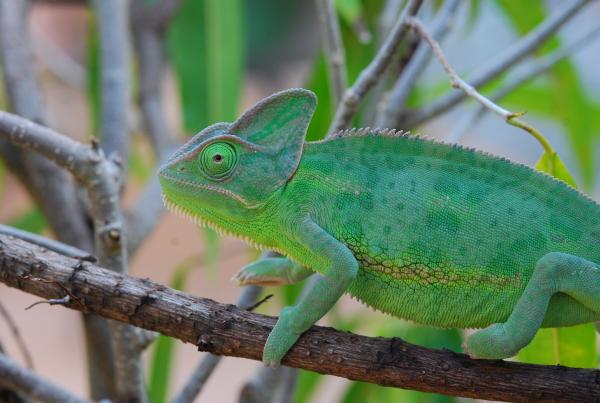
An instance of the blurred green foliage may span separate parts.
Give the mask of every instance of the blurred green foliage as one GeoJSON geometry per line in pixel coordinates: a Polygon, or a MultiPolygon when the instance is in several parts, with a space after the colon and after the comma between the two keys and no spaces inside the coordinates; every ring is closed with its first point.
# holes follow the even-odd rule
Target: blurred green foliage
{"type": "MultiPolygon", "coordinates": [[[[514,92],[506,98],[506,104],[519,110],[527,110],[553,120],[563,126],[573,148],[583,181],[583,187],[588,190],[592,188],[595,175],[594,166],[595,161],[594,146],[597,141],[596,137],[600,132],[600,106],[587,95],[573,63],[567,58],[555,65],[543,79],[538,79],[514,92]]],[[[525,10],[522,3],[508,0],[497,0],[496,3],[518,35],[522,35],[531,30],[547,17],[548,13],[546,2],[539,0],[528,1],[525,10]]],[[[562,41],[555,35],[542,46],[539,54],[545,54],[560,47],[562,41]]]]}

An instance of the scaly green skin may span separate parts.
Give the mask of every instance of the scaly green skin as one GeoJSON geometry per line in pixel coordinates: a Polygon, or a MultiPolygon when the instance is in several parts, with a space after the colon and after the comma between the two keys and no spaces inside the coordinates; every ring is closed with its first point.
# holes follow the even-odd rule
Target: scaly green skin
{"type": "Polygon", "coordinates": [[[280,284],[298,281],[315,271],[324,275],[297,306],[285,308],[265,347],[263,359],[266,364],[277,364],[302,333],[323,316],[345,291],[377,310],[417,322],[442,327],[473,328],[488,327],[473,334],[465,347],[475,357],[508,358],[528,343],[539,327],[566,326],[600,320],[600,272],[593,262],[600,262],[600,206],[567,185],[527,167],[476,151],[417,138],[373,130],[343,133],[331,140],[304,143],[305,132],[317,102],[313,93],[298,89],[285,91],[264,100],[232,124],[213,125],[196,135],[161,168],[160,177],[167,205],[221,231],[239,236],[261,247],[276,250],[289,258],[261,260],[243,269],[237,279],[242,284],[280,284]]]}

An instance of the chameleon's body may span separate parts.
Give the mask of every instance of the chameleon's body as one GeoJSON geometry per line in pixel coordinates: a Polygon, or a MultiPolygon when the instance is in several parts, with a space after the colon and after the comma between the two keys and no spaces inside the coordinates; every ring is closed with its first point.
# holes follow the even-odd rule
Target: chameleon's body
{"type": "Polygon", "coordinates": [[[563,183],[522,165],[468,149],[414,137],[376,130],[348,131],[326,141],[304,143],[304,134],[315,104],[313,94],[303,90],[291,90],[268,98],[232,125],[221,124],[205,129],[175,154],[160,172],[167,204],[222,231],[244,238],[261,247],[276,250],[294,262],[282,258],[260,261],[244,269],[237,278],[243,284],[287,283],[302,279],[314,270],[325,276],[298,306],[285,309],[265,348],[264,362],[276,364],[304,330],[318,320],[345,291],[372,307],[401,318],[441,327],[478,328],[511,320],[476,333],[466,346],[473,355],[500,358],[512,355],[528,342],[539,326],[556,327],[600,320],[600,272],[592,262],[600,262],[600,205],[563,183]]]}

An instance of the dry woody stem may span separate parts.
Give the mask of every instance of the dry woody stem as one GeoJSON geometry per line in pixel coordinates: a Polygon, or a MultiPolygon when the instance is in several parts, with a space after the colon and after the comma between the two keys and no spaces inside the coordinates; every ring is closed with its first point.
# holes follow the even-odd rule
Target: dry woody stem
{"type": "MultiPolygon", "coordinates": [[[[36,246],[22,240],[0,235],[0,281],[7,285],[44,298],[60,298],[65,296],[64,287],[80,301],[71,301],[66,306],[161,333],[196,345],[199,350],[216,354],[260,360],[265,341],[277,319],[203,298],[194,297],[148,280],[135,278],[57,254],[51,251],[42,251],[36,246]]],[[[314,326],[303,335],[283,360],[284,365],[381,385],[490,400],[517,401],[586,401],[592,396],[600,396],[600,371],[556,366],[543,366],[501,361],[477,360],[446,350],[433,350],[410,344],[399,339],[373,338],[335,330],[331,328],[314,326]]]]}

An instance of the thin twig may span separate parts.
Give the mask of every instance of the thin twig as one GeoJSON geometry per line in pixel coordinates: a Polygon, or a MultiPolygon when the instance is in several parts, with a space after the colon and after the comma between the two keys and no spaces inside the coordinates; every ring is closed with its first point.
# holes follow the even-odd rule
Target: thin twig
{"type": "Polygon", "coordinates": [[[88,402],[53,384],[28,369],[22,368],[2,354],[0,354],[0,385],[18,391],[31,398],[48,403],[79,403],[88,402]]]}
{"type": "Polygon", "coordinates": [[[56,305],[67,305],[71,300],[70,296],[68,295],[63,296],[65,297],[44,300],[38,301],[31,304],[25,308],[23,309],[28,310],[29,310],[39,305],[43,304],[47,304],[51,306],[56,305]]]}
{"type": "MultiPolygon", "coordinates": [[[[563,3],[564,7],[550,16],[529,33],[484,67],[470,79],[473,87],[478,88],[490,82],[514,66],[519,62],[536,51],[541,45],[584,7],[591,0],[573,0],[563,3]]],[[[405,129],[409,129],[419,125],[426,121],[435,117],[448,110],[467,98],[467,94],[463,92],[451,92],[443,97],[405,115],[399,124],[405,129]]]]}
{"type": "Polygon", "coordinates": [[[34,369],[34,366],[32,356],[23,338],[15,321],[12,317],[8,311],[0,301],[0,314],[8,326],[25,361],[25,364],[28,369],[34,369]]]}
{"type": "Polygon", "coordinates": [[[341,35],[339,22],[334,5],[333,0],[315,0],[316,5],[323,48],[324,56],[327,64],[329,80],[334,110],[338,106],[347,87],[347,77],[344,50],[341,35]]]}
{"type": "MultiPolygon", "coordinates": [[[[196,367],[184,386],[172,401],[172,403],[190,403],[194,401],[199,394],[210,377],[220,362],[223,357],[211,354],[207,354],[196,367]]],[[[247,310],[251,310],[256,304],[256,300],[262,291],[262,287],[256,286],[246,286],[243,290],[238,300],[236,305],[242,309],[247,310]]]]}
{"type": "Polygon", "coordinates": [[[402,0],[386,0],[379,17],[378,20],[377,32],[378,46],[382,46],[383,38],[386,38],[392,29],[395,21],[400,14],[402,8],[403,2],[402,0]]]}
{"type": "MultiPolygon", "coordinates": [[[[472,86],[460,78],[445,56],[439,44],[431,36],[427,31],[422,22],[415,18],[410,18],[405,22],[408,25],[421,35],[421,36],[430,46],[434,54],[438,59],[449,77],[453,87],[460,89],[466,94],[474,99],[486,108],[500,116],[508,123],[524,130],[533,136],[540,144],[544,149],[548,156],[554,156],[554,151],[547,139],[538,131],[518,118],[524,114],[520,113],[515,113],[503,108],[481,94],[472,86]]],[[[554,166],[550,165],[549,169],[552,174],[554,166]]],[[[552,164],[552,158],[550,158],[548,164],[552,164]]]]}
{"type": "Polygon", "coordinates": [[[358,109],[360,103],[377,82],[383,77],[385,71],[389,65],[399,45],[405,37],[408,31],[408,27],[404,23],[406,18],[415,15],[422,4],[422,0],[410,0],[397,21],[395,25],[376,55],[366,68],[360,73],[356,81],[351,87],[347,89],[338,107],[328,132],[328,137],[347,127],[352,120],[358,109]]]}
{"type": "Polygon", "coordinates": [[[0,233],[11,236],[17,237],[64,255],[77,259],[95,263],[98,259],[88,252],[62,242],[53,240],[46,237],[6,225],[0,224],[0,233]]]}
{"type": "MultiPolygon", "coordinates": [[[[374,125],[377,127],[396,127],[396,123],[401,115],[406,101],[418,79],[425,69],[431,57],[431,49],[425,44],[421,43],[413,56],[402,73],[398,78],[392,88],[382,102],[382,109],[378,115],[374,125]]],[[[461,2],[460,0],[449,0],[443,3],[432,24],[431,31],[431,35],[436,41],[440,41],[448,32],[453,18],[461,2]]]]}
{"type": "MultiPolygon", "coordinates": [[[[509,78],[505,84],[491,95],[489,97],[493,102],[497,102],[505,97],[521,86],[545,73],[561,61],[577,52],[594,41],[600,33],[600,25],[572,43],[548,55],[541,58],[509,78]]],[[[484,115],[486,108],[480,105],[470,113],[445,137],[445,141],[452,143],[456,143],[460,141],[465,132],[476,124],[479,119],[484,115]]]]}
{"type": "MultiPolygon", "coordinates": [[[[397,338],[368,337],[318,326],[314,326],[303,334],[283,359],[282,364],[327,374],[389,386],[490,400],[515,401],[588,401],[590,396],[600,396],[600,370],[536,365],[497,360],[471,359],[464,355],[444,350],[428,349],[405,342],[397,338]]],[[[200,350],[217,354],[260,360],[267,337],[277,319],[183,293],[145,279],[140,279],[116,273],[88,263],[73,276],[73,268],[78,261],[49,251],[40,254],[38,247],[21,240],[0,235],[0,252],[4,264],[0,265],[0,282],[44,298],[54,298],[64,293],[57,283],[69,288],[74,295],[80,296],[85,308],[71,302],[69,308],[80,309],[151,330],[197,345],[200,350]]]]}

